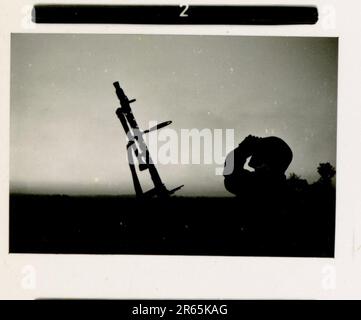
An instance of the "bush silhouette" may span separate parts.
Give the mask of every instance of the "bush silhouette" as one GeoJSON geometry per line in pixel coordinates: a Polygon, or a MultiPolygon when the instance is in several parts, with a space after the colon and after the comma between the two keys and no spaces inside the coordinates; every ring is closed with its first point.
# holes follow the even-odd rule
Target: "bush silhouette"
{"type": "Polygon", "coordinates": [[[304,191],[306,191],[309,185],[306,179],[303,179],[298,175],[294,173],[291,173],[288,178],[287,180],[287,184],[291,189],[292,190],[299,192],[304,191]]]}

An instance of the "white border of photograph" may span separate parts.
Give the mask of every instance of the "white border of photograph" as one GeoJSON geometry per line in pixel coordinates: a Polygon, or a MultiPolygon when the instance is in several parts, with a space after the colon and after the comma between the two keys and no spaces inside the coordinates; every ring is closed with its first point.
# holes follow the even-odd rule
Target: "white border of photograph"
{"type": "MultiPolygon", "coordinates": [[[[361,117],[360,76],[361,72],[361,25],[359,17],[361,2],[357,0],[331,1],[289,1],[279,0],[276,4],[303,5],[317,5],[321,19],[316,25],[298,26],[151,26],[107,25],[35,25],[30,21],[31,7],[39,1],[22,0],[1,2],[0,19],[0,68],[2,75],[0,82],[0,242],[0,298],[34,299],[39,298],[154,298],[158,299],[167,298],[249,299],[260,298],[284,299],[325,298],[361,298],[361,198],[359,194],[361,178],[361,133],[360,129],[361,117]],[[335,259],[313,258],[228,257],[117,255],[9,254],[9,138],[10,78],[10,33],[167,34],[186,34],[276,36],[339,37],[337,164],[336,245],[335,259]]],[[[275,1],[194,1],[188,0],[186,4],[275,4],[275,1]]],[[[185,4],[178,1],[135,1],[144,4],[185,4]]],[[[77,4],[88,3],[114,4],[120,1],[87,1],[77,0],[77,4]]],[[[64,0],[60,3],[71,3],[75,1],[64,0]]],[[[60,2],[47,0],[47,4],[60,2]]],[[[122,3],[135,3],[129,0],[122,3]]]]}

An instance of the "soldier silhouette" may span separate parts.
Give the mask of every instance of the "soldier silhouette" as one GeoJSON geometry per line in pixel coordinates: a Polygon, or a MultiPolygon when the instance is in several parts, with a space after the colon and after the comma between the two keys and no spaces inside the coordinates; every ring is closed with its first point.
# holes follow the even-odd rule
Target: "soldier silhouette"
{"type": "Polygon", "coordinates": [[[286,179],[285,172],[292,160],[293,155],[289,146],[282,139],[273,136],[261,138],[249,135],[232,151],[227,155],[223,174],[225,187],[228,191],[238,196],[256,198],[261,194],[266,194],[271,196],[280,192],[286,179]],[[248,158],[250,158],[248,166],[254,169],[254,171],[247,170],[244,167],[248,158]]]}

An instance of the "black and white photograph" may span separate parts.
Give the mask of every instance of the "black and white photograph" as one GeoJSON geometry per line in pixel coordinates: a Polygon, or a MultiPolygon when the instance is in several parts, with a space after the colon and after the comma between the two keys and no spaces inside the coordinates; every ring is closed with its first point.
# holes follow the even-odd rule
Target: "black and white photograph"
{"type": "Polygon", "coordinates": [[[335,257],[337,110],[338,58],[338,38],[334,37],[111,34],[12,33],[11,38],[10,127],[10,196],[9,216],[10,226],[9,253],[68,254],[165,255],[292,257],[335,257]]]}

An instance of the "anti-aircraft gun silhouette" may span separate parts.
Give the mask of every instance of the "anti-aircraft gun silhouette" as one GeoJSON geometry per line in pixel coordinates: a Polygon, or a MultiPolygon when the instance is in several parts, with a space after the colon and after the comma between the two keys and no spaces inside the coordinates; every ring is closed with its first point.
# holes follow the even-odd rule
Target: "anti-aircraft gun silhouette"
{"type": "Polygon", "coordinates": [[[120,86],[119,82],[114,82],[113,84],[116,90],[116,93],[120,103],[121,107],[116,110],[116,113],[123,127],[128,139],[127,147],[127,153],[129,165],[132,176],[135,192],[137,197],[155,197],[164,198],[168,197],[183,187],[183,185],[180,186],[171,190],[168,190],[162,181],[150,155],[148,148],[143,138],[143,135],[152,131],[160,129],[172,123],[172,121],[167,121],[159,124],[145,131],[140,130],[133,113],[130,104],[136,101],[135,99],[129,100],[120,86]],[[137,174],[135,162],[135,157],[138,159],[140,171],[148,170],[154,186],[154,188],[144,193],[137,174]]]}

